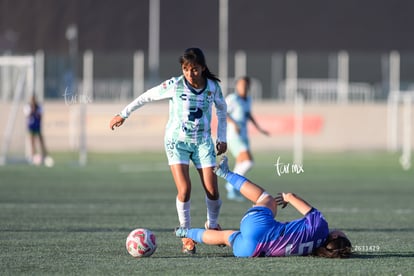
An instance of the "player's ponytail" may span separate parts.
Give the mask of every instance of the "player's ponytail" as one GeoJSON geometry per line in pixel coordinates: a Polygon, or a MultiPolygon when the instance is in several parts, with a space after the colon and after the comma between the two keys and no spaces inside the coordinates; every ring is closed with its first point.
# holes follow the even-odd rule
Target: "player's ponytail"
{"type": "Polygon", "coordinates": [[[329,234],[327,241],[320,247],[316,249],[315,249],[312,255],[315,256],[329,258],[348,258],[351,256],[352,252],[352,247],[351,243],[348,238],[344,237],[340,237],[332,238],[329,234]]]}
{"type": "Polygon", "coordinates": [[[204,67],[205,69],[203,72],[203,76],[206,78],[214,80],[218,82],[220,82],[220,80],[217,76],[210,72],[210,71],[206,63],[205,57],[201,49],[197,48],[189,48],[184,51],[184,53],[179,59],[180,64],[182,65],[186,63],[195,63],[204,67]]]}

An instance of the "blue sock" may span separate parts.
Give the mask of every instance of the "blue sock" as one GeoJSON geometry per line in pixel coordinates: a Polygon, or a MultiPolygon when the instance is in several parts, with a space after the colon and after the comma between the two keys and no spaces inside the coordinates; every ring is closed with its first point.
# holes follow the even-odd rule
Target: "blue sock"
{"type": "Polygon", "coordinates": [[[229,171],[226,177],[226,180],[238,191],[240,191],[241,186],[245,183],[243,182],[249,181],[243,176],[229,171]]]}
{"type": "Polygon", "coordinates": [[[189,229],[186,236],[187,238],[191,238],[193,240],[198,243],[202,243],[202,237],[205,231],[206,231],[205,229],[197,228],[191,228],[193,229],[189,229]]]}

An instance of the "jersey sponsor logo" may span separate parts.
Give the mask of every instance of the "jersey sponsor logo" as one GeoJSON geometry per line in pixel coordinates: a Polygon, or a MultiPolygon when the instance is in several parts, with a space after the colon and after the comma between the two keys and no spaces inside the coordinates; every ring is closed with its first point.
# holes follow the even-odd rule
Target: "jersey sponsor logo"
{"type": "Polygon", "coordinates": [[[202,117],[203,113],[202,109],[201,109],[197,107],[195,108],[190,108],[190,112],[188,116],[188,120],[194,122],[196,118],[197,119],[200,119],[202,117]]]}
{"type": "Polygon", "coordinates": [[[201,103],[205,102],[210,103],[213,101],[213,96],[211,91],[208,91],[205,97],[201,95],[193,96],[195,95],[183,93],[182,94],[178,96],[182,101],[188,101],[192,102],[201,103]]]}
{"type": "Polygon", "coordinates": [[[181,94],[179,97],[180,99],[184,101],[188,100],[188,96],[185,94],[181,94]]]}
{"type": "Polygon", "coordinates": [[[200,129],[199,123],[195,120],[202,118],[203,114],[203,110],[197,107],[195,107],[189,109],[188,120],[182,123],[182,129],[183,131],[188,133],[201,131],[204,129],[200,129]]]}

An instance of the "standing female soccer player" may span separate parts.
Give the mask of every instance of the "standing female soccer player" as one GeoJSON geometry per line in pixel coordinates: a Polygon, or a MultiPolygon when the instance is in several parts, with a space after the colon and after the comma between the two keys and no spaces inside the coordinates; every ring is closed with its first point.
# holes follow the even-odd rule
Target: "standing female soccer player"
{"type": "Polygon", "coordinates": [[[30,138],[31,152],[31,158],[30,163],[37,165],[44,164],[49,167],[53,166],[54,162],[52,158],[48,155],[42,133],[42,120],[43,110],[41,106],[38,102],[34,94],[31,98],[29,103],[24,107],[24,112],[27,117],[27,127],[29,134],[30,138]],[[40,154],[37,153],[36,144],[36,140],[40,141],[39,142],[40,150],[40,154]]]}
{"type": "MultiPolygon", "coordinates": [[[[211,137],[211,127],[212,105],[215,104],[218,123],[216,148],[218,156],[227,150],[226,135],[226,104],[219,83],[219,79],[209,71],[202,51],[198,48],[188,48],[179,59],[183,75],[179,77],[172,78],[145,92],[128,105],[110,121],[110,129],[121,126],[131,113],[148,102],[165,99],[169,99],[170,107],[170,113],[165,134],[165,149],[169,164],[177,189],[176,205],[180,227],[191,228],[190,206],[191,184],[189,172],[189,163],[191,159],[199,173],[201,182],[206,193],[207,217],[205,227],[211,229],[220,229],[218,219],[221,203],[216,176],[213,171],[216,164],[216,156],[214,144],[211,137]]],[[[195,254],[195,244],[191,239],[183,238],[183,252],[195,254]]]]}
{"type": "Polygon", "coordinates": [[[188,237],[195,241],[213,245],[225,244],[232,247],[235,257],[277,257],[293,255],[313,255],[334,258],[345,258],[350,256],[352,248],[351,243],[342,231],[335,230],[330,232],[327,222],[321,213],[295,194],[289,193],[280,193],[274,198],[263,189],[242,176],[229,171],[225,155],[215,171],[218,176],[225,178],[230,183],[248,199],[252,201],[255,205],[247,211],[241,221],[239,231],[229,230],[223,231],[199,229],[192,229],[178,228],[175,233],[179,237],[188,237]],[[304,217],[300,219],[284,223],[276,221],[277,205],[282,205],[283,209],[289,203],[300,212],[304,217]]]}
{"type": "MultiPolygon", "coordinates": [[[[236,159],[234,170],[234,172],[241,175],[245,175],[253,166],[253,160],[250,148],[247,129],[247,124],[249,119],[259,131],[265,135],[269,135],[269,133],[260,127],[254,118],[251,112],[251,105],[252,99],[248,94],[250,86],[250,78],[246,76],[239,79],[236,83],[236,88],[235,92],[230,94],[226,97],[227,109],[227,120],[229,124],[227,130],[227,134],[229,149],[232,154],[236,159]]],[[[230,183],[226,183],[227,198],[231,200],[241,201],[245,199],[238,191],[234,189],[230,183]]]]}

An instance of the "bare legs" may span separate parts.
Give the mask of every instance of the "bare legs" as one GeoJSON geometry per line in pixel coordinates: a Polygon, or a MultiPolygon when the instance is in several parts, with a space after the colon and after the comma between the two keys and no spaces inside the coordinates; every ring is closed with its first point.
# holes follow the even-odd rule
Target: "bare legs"
{"type": "MultiPolygon", "coordinates": [[[[265,190],[244,177],[229,171],[228,167],[227,158],[224,156],[214,172],[219,176],[225,178],[238,191],[257,206],[263,206],[269,208],[275,216],[277,210],[277,206],[273,197],[265,192],[265,190]]],[[[199,242],[212,245],[218,245],[223,244],[230,245],[229,238],[236,230],[217,231],[215,230],[193,229],[177,229],[176,234],[179,237],[187,237],[199,242]]]]}
{"type": "Polygon", "coordinates": [[[41,132],[37,132],[39,133],[30,133],[30,138],[31,154],[31,158],[32,158],[31,162],[33,162],[36,155],[37,154],[36,139],[39,141],[40,149],[40,154],[41,158],[40,159],[40,163],[42,163],[48,155],[45,144],[43,136],[41,132]]]}

